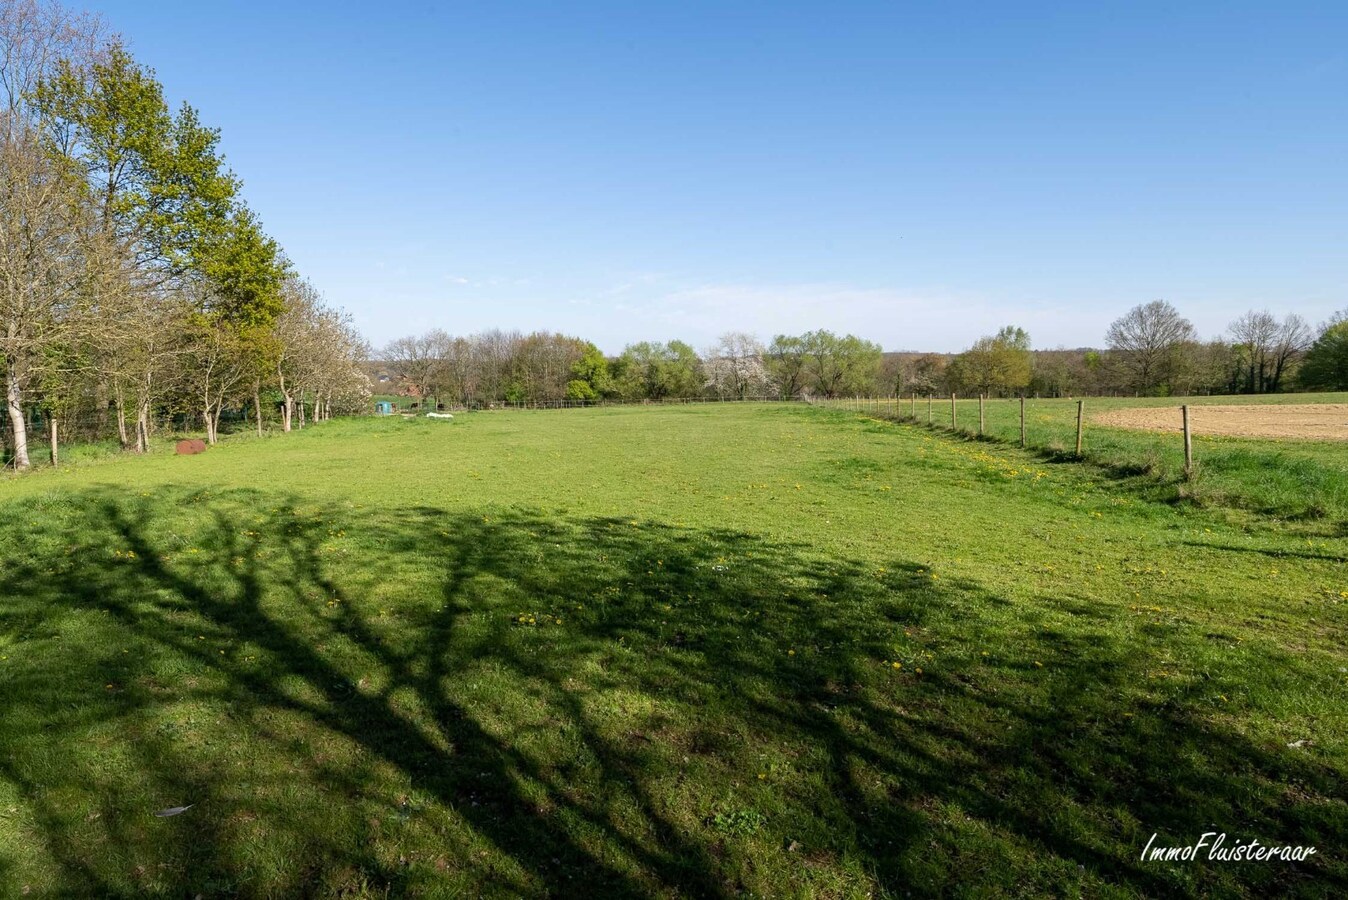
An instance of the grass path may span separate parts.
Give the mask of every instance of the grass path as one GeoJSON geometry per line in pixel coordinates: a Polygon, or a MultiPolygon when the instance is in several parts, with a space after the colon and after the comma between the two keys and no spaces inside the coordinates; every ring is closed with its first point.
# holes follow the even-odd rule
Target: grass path
{"type": "Polygon", "coordinates": [[[572,893],[582,884],[598,895],[898,896],[947,892],[993,895],[1322,894],[1346,891],[1348,540],[1146,499],[1096,470],[832,410],[749,405],[463,415],[452,423],[396,420],[339,421],[283,438],[227,443],[202,456],[123,459],[0,482],[0,883],[48,895],[415,895],[572,893]],[[1302,864],[1155,864],[1138,860],[1147,839],[1182,845],[1215,828],[1237,839],[1317,845],[1321,854],[1302,864]],[[156,819],[154,810],[192,803],[184,815],[156,819]]]}

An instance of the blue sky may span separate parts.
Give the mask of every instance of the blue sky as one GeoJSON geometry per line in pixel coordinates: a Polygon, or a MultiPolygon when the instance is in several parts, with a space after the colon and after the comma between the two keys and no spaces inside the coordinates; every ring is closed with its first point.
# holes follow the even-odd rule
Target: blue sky
{"type": "Polygon", "coordinates": [[[1323,319],[1348,303],[1348,4],[1248,3],[482,3],[92,2],[178,100],[188,100],[223,131],[223,149],[269,231],[332,301],[348,309],[373,343],[437,325],[459,334],[491,327],[558,330],[586,337],[613,353],[632,340],[681,338],[701,347],[732,328],[764,336],[819,327],[855,332],[893,349],[957,350],[1008,322],[1027,327],[1037,347],[1098,345],[1109,322],[1137,302],[1167,298],[1211,337],[1251,306],[1323,319]]]}

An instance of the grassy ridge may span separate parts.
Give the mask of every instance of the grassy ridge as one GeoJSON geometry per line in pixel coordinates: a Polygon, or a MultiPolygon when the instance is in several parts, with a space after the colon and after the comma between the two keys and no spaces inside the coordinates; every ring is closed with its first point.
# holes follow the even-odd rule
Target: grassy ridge
{"type": "Polygon", "coordinates": [[[1348,889],[1348,870],[1337,850],[1348,831],[1344,541],[1234,524],[1205,510],[1148,502],[1092,468],[818,408],[743,406],[469,414],[449,423],[397,419],[329,423],[282,440],[237,441],[198,457],[151,456],[40,474],[0,485],[0,824],[0,882],[48,895],[343,894],[351,896],[550,893],[853,896],[964,891],[995,895],[1321,894],[1348,889]],[[1141,864],[1146,839],[1186,844],[1215,825],[1237,837],[1321,847],[1307,864],[1226,866],[1141,864]],[[161,820],[152,811],[190,803],[187,814],[161,820]]]}

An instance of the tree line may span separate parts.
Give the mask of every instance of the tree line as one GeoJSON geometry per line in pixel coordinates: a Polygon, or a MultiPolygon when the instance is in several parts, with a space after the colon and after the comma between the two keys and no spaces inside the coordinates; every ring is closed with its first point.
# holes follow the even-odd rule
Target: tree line
{"type": "Polygon", "coordinates": [[[616,356],[605,356],[593,343],[563,334],[492,331],[457,337],[439,329],[389,342],[372,367],[389,392],[404,392],[432,403],[470,406],[506,402],[693,399],[794,399],[838,396],[960,393],[999,396],[1141,395],[1268,393],[1291,390],[1348,390],[1348,312],[1314,329],[1295,313],[1279,319],[1264,310],[1239,315],[1220,338],[1202,341],[1193,325],[1165,300],[1138,305],[1109,326],[1104,349],[1034,350],[1026,330],[1012,325],[977,340],[962,353],[886,353],[874,342],[821,330],[798,335],[777,335],[767,345],[749,333],[731,332],[700,352],[682,341],[632,343],[616,356]]]}
{"type": "Polygon", "coordinates": [[[389,342],[373,366],[375,377],[394,382],[386,388],[437,403],[474,406],[494,403],[615,400],[748,399],[807,396],[835,397],[873,390],[883,354],[880,346],[852,335],[839,336],[827,331],[816,331],[797,336],[777,336],[768,346],[746,333],[730,332],[701,354],[684,341],[632,343],[616,356],[607,358],[591,341],[549,332],[524,333],[495,330],[458,338],[439,329],[389,342]]]}
{"type": "Polygon", "coordinates": [[[1020,395],[1051,397],[1080,396],[1164,396],[1273,393],[1300,390],[1348,390],[1348,312],[1337,315],[1317,328],[1295,313],[1279,318],[1267,311],[1252,310],[1235,318],[1222,336],[1202,340],[1193,324],[1169,303],[1159,300],[1136,306],[1108,326],[1104,348],[1033,350],[1027,332],[1011,325],[981,339],[959,354],[905,353],[887,355],[881,374],[880,393],[1020,395]]]}
{"type": "Polygon", "coordinates": [[[909,360],[900,378],[908,380],[910,388],[936,387],[1006,395],[1029,394],[1040,396],[1101,395],[1170,396],[1205,394],[1253,394],[1305,390],[1348,390],[1348,359],[1338,347],[1345,340],[1342,314],[1316,328],[1296,313],[1279,318],[1267,311],[1253,310],[1237,316],[1221,336],[1203,341],[1192,323],[1168,302],[1158,300],[1135,307],[1109,325],[1103,349],[1050,350],[1028,353],[1028,336],[1016,329],[1005,330],[995,337],[983,339],[970,350],[945,361],[922,356],[909,360]]]}
{"type": "Polygon", "coordinates": [[[170,417],[197,420],[214,443],[225,414],[250,409],[260,431],[274,410],[282,428],[363,406],[369,394],[363,364],[369,351],[345,314],[327,305],[315,287],[300,277],[241,196],[241,182],[219,154],[220,131],[204,124],[190,104],[172,110],[157,79],[98,18],[37,0],[0,0],[0,360],[4,367],[6,456],[20,470],[31,465],[30,426],[42,422],[54,464],[63,435],[95,438],[115,435],[123,449],[144,453],[159,422],[170,417]]]}

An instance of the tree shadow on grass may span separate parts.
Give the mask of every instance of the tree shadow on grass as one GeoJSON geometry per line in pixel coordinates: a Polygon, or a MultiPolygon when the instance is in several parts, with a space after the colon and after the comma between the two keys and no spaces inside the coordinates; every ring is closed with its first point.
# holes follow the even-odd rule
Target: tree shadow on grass
{"type": "Polygon", "coordinates": [[[1240,546],[1210,542],[1190,540],[1181,542],[1185,545],[1206,551],[1216,551],[1245,554],[1255,554],[1277,559],[1302,559],[1340,563],[1348,562],[1348,549],[1343,553],[1313,552],[1294,550],[1240,546]]]}
{"type": "Polygon", "coordinates": [[[13,795],[14,818],[0,821],[0,871],[52,893],[98,895],[524,895],[943,894],[1332,892],[1348,889],[1343,863],[1333,857],[1348,832],[1340,772],[1316,756],[1254,743],[1212,713],[1211,697],[1238,684],[1240,672],[1212,672],[1204,682],[1157,682],[1155,649],[1085,614],[1074,629],[1017,628],[1008,602],[974,583],[937,581],[922,561],[850,562],[732,531],[546,515],[308,507],[258,491],[209,496],[172,489],[136,501],[114,492],[87,493],[44,515],[60,525],[19,547],[29,513],[0,509],[8,560],[0,575],[0,620],[8,689],[0,703],[0,781],[13,795]],[[1147,838],[1183,845],[1210,831],[1322,848],[1307,864],[1163,866],[1138,859],[1147,838]],[[155,818],[155,809],[192,803],[180,817],[155,818]]]}

